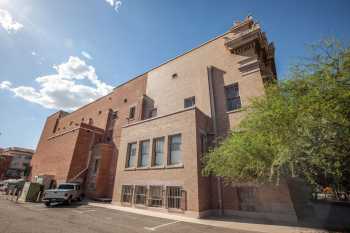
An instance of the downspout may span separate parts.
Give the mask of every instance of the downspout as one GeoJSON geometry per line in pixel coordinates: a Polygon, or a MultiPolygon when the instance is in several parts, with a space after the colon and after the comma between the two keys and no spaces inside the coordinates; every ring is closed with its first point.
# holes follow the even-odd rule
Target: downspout
{"type": "MultiPolygon", "coordinates": [[[[210,104],[211,116],[213,120],[213,124],[214,136],[215,136],[214,141],[214,146],[217,146],[217,139],[216,139],[218,134],[217,129],[217,120],[216,115],[215,100],[213,86],[213,72],[214,68],[213,66],[209,66],[207,67],[208,77],[209,90],[210,100],[210,104]]],[[[217,177],[217,186],[218,198],[219,210],[219,214],[220,216],[223,215],[223,203],[222,184],[221,177],[217,177]]]]}

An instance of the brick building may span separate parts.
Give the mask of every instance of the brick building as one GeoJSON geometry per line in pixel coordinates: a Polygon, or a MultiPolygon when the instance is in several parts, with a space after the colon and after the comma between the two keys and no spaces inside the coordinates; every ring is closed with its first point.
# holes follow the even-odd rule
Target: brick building
{"type": "Polygon", "coordinates": [[[24,148],[14,147],[8,147],[10,148],[1,149],[0,147],[0,180],[9,179],[13,178],[14,179],[25,178],[25,176],[29,175],[30,169],[30,163],[33,153],[34,155],[34,150],[24,148]]]}
{"type": "Polygon", "coordinates": [[[283,184],[277,187],[267,186],[258,187],[245,185],[225,186],[218,177],[202,177],[201,172],[201,157],[216,138],[223,137],[231,130],[235,128],[244,115],[243,107],[248,105],[252,98],[264,95],[264,83],[277,78],[274,59],[274,46],[267,39],[260,27],[250,16],[243,21],[235,23],[229,31],[117,87],[109,94],[71,113],[60,111],[48,117],[32,162],[32,178],[47,175],[54,177],[57,183],[68,181],[84,181],[86,195],[95,198],[111,198],[114,204],[181,213],[197,217],[219,212],[254,217],[277,218],[285,220],[295,220],[295,214],[287,185],[283,184]]]}

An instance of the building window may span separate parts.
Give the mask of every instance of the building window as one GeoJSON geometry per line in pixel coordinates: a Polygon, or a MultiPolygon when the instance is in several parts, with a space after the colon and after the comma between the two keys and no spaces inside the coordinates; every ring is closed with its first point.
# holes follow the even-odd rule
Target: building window
{"type": "Polygon", "coordinates": [[[135,107],[131,107],[129,111],[129,119],[134,119],[135,115],[135,107]]]}
{"type": "Polygon", "coordinates": [[[157,115],[157,108],[153,108],[149,113],[149,118],[156,117],[157,115]]]}
{"type": "Polygon", "coordinates": [[[96,159],[94,164],[93,173],[96,174],[98,170],[100,160],[98,159],[96,159]]]}
{"type": "Polygon", "coordinates": [[[162,207],[163,203],[163,191],[162,186],[150,186],[149,193],[149,206],[154,207],[162,207]]]}
{"type": "Polygon", "coordinates": [[[135,196],[134,203],[137,204],[142,205],[146,205],[147,195],[147,186],[135,186],[135,196]]]}
{"type": "Polygon", "coordinates": [[[154,139],[154,143],[153,145],[154,149],[154,153],[153,164],[155,166],[159,166],[163,165],[164,146],[164,137],[162,138],[158,138],[154,139]]]}
{"type": "Polygon", "coordinates": [[[112,118],[115,119],[119,118],[118,117],[118,111],[114,111],[112,114],[112,118]]]}
{"type": "Polygon", "coordinates": [[[143,140],[140,144],[140,153],[141,157],[140,155],[139,165],[140,167],[144,167],[148,166],[149,154],[149,147],[150,141],[148,140],[144,141],[143,140]]]}
{"type": "Polygon", "coordinates": [[[204,134],[200,134],[201,140],[201,151],[202,157],[206,152],[207,154],[208,149],[207,142],[207,136],[204,134]]]}
{"type": "Polygon", "coordinates": [[[177,75],[179,74],[175,73],[173,74],[172,75],[172,79],[175,79],[179,76],[177,75]]]}
{"type": "Polygon", "coordinates": [[[172,165],[180,164],[182,163],[181,152],[181,134],[176,135],[170,136],[169,141],[170,155],[169,164],[172,165]]]}
{"type": "Polygon", "coordinates": [[[181,187],[175,186],[171,186],[167,187],[167,192],[166,190],[167,196],[167,208],[171,208],[180,209],[181,205],[181,201],[182,197],[181,192],[181,187]]]}
{"type": "Polygon", "coordinates": [[[121,202],[128,203],[132,204],[133,190],[133,186],[131,185],[122,185],[122,191],[121,200],[122,198],[121,202]]]}
{"type": "Polygon", "coordinates": [[[228,111],[236,110],[241,108],[241,100],[239,94],[239,88],[238,83],[236,83],[225,87],[225,91],[227,108],[228,111]]]}
{"type": "Polygon", "coordinates": [[[102,113],[101,109],[100,111],[99,109],[98,114],[101,115],[102,113]]]}
{"type": "Polygon", "coordinates": [[[136,155],[136,143],[129,143],[128,146],[127,158],[127,162],[126,166],[127,168],[132,167],[135,165],[136,155]]]}
{"type": "Polygon", "coordinates": [[[89,122],[88,123],[89,125],[93,125],[94,123],[92,118],[89,118],[89,122]]]}
{"type": "Polygon", "coordinates": [[[194,96],[189,98],[184,99],[184,108],[186,108],[191,107],[195,105],[195,97],[194,96]]]}

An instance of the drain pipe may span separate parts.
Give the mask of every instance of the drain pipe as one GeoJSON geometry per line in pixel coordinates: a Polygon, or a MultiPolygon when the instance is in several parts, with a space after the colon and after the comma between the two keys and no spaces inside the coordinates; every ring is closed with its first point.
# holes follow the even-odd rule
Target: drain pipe
{"type": "MultiPolygon", "coordinates": [[[[209,88],[210,102],[211,116],[213,120],[213,124],[214,136],[215,136],[214,141],[214,146],[217,146],[217,140],[216,138],[218,134],[217,131],[217,120],[216,115],[215,100],[213,86],[213,74],[214,68],[213,66],[209,66],[207,67],[208,79],[209,88]]],[[[223,207],[223,201],[222,186],[222,182],[221,177],[216,177],[217,181],[218,202],[218,206],[219,210],[218,214],[221,216],[224,214],[223,207]]]]}

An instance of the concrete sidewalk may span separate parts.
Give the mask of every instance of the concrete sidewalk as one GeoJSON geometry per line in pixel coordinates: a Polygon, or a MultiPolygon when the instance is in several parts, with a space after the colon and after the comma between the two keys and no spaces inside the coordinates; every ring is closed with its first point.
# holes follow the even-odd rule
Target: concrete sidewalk
{"type": "Polygon", "coordinates": [[[325,233],[329,231],[324,230],[308,228],[274,225],[264,224],[244,223],[240,222],[228,221],[226,218],[225,221],[218,220],[204,219],[200,219],[187,217],[174,214],[162,213],[148,210],[119,206],[111,204],[104,203],[88,202],[88,205],[105,208],[137,214],[166,219],[191,223],[227,228],[237,230],[253,231],[257,232],[268,233],[325,233]]]}

